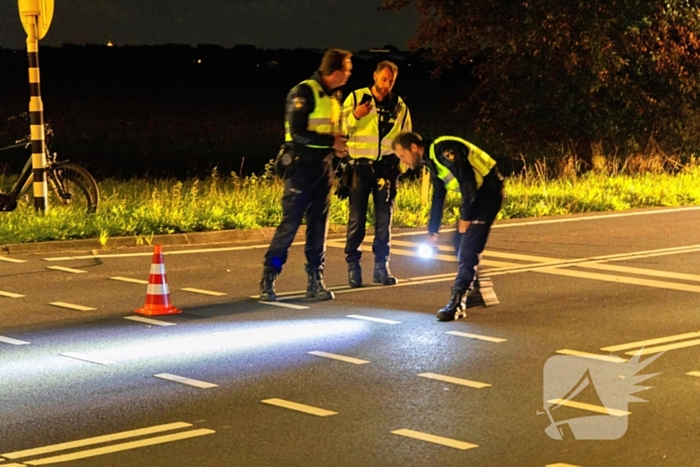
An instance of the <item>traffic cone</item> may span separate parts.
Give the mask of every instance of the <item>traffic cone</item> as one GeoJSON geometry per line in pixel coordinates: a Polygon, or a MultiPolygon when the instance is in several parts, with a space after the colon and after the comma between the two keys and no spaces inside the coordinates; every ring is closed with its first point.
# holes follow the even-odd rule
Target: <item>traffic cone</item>
{"type": "Polygon", "coordinates": [[[136,309],[135,313],[149,316],[173,314],[181,313],[183,311],[174,307],[170,302],[169,292],[163,259],[162,250],[161,245],[156,245],[155,248],[152,261],[145,305],[141,308],[136,309]]]}

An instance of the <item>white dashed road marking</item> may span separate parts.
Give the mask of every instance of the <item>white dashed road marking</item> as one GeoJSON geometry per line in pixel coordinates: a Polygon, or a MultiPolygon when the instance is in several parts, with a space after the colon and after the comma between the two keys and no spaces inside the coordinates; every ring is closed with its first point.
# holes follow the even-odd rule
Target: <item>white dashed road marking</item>
{"type": "Polygon", "coordinates": [[[325,352],[321,351],[311,351],[307,353],[309,354],[317,356],[336,360],[354,364],[366,364],[371,362],[359,359],[325,352]]]}
{"type": "Polygon", "coordinates": [[[304,306],[280,302],[274,301],[276,302],[266,301],[258,301],[258,303],[274,306],[299,310],[304,309],[309,309],[309,307],[308,306],[304,306]]]}
{"type": "Polygon", "coordinates": [[[28,261],[24,260],[16,259],[4,256],[0,256],[0,261],[8,262],[13,263],[24,263],[28,261]]]}
{"type": "Polygon", "coordinates": [[[11,298],[19,298],[26,297],[23,295],[5,291],[0,291],[0,296],[11,298]]]}
{"type": "Polygon", "coordinates": [[[153,325],[160,326],[174,326],[177,324],[157,320],[143,317],[139,316],[125,316],[124,319],[141,322],[153,325]]]}
{"type": "Polygon", "coordinates": [[[632,413],[627,411],[600,406],[568,400],[560,399],[547,400],[548,403],[589,411],[597,413],[619,417],[630,415],[632,413]]]}
{"type": "Polygon", "coordinates": [[[77,274],[87,273],[87,271],[72,268],[57,266],[50,266],[46,268],[48,269],[65,272],[77,274]]]}
{"type": "Polygon", "coordinates": [[[347,315],[346,318],[356,319],[375,322],[392,325],[400,324],[402,322],[390,320],[359,315],[347,315]]]}
{"type": "Polygon", "coordinates": [[[477,389],[491,387],[491,384],[483,383],[464,379],[431,373],[424,373],[417,376],[440,381],[470,387],[477,389]]]}
{"type": "Polygon", "coordinates": [[[119,276],[109,278],[112,280],[125,282],[139,284],[148,284],[148,280],[137,279],[119,276]]]}
{"type": "Polygon", "coordinates": [[[408,429],[402,429],[390,432],[393,434],[420,440],[432,443],[454,448],[462,450],[466,450],[479,447],[478,445],[448,438],[425,433],[420,432],[408,429]]]}
{"type": "Polygon", "coordinates": [[[184,291],[206,295],[215,296],[224,296],[228,294],[220,292],[206,290],[202,289],[192,288],[183,288],[182,291],[184,291]]]}
{"type": "Polygon", "coordinates": [[[323,417],[335,415],[338,413],[335,412],[315,407],[289,401],[281,399],[274,398],[270,399],[263,400],[260,402],[267,404],[289,409],[313,415],[323,417]]]}
{"type": "Polygon", "coordinates": [[[170,381],[192,386],[204,389],[212,388],[219,386],[216,384],[210,383],[192,379],[171,374],[163,373],[154,375],[154,377],[170,381]]]}
{"type": "Polygon", "coordinates": [[[31,344],[28,342],[11,338],[2,336],[0,336],[0,342],[3,342],[8,344],[17,345],[26,345],[31,344]]]}
{"type": "Polygon", "coordinates": [[[67,352],[60,355],[80,360],[84,361],[104,365],[113,364],[116,362],[108,360],[96,358],[82,353],[67,352]]]}
{"type": "Polygon", "coordinates": [[[48,305],[64,308],[80,311],[96,311],[96,309],[94,308],[63,302],[53,302],[48,305]]]}
{"type": "Polygon", "coordinates": [[[498,343],[506,342],[508,339],[497,338],[468,333],[456,331],[447,331],[446,334],[463,337],[480,340],[489,342],[498,343]]]}
{"type": "Polygon", "coordinates": [[[620,357],[595,354],[591,353],[578,351],[569,349],[562,349],[555,352],[559,354],[574,356],[598,360],[615,363],[623,363],[627,360],[620,357]]]}
{"type": "Polygon", "coordinates": [[[686,373],[686,375],[698,377],[700,377],[700,371],[693,371],[686,373]]]}

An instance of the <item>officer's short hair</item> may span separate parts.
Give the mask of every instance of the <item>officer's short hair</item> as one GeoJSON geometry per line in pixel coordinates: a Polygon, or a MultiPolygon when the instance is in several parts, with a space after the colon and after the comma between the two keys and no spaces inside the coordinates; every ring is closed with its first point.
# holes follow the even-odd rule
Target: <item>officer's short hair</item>
{"type": "Polygon", "coordinates": [[[392,62],[387,60],[380,61],[377,65],[375,72],[379,73],[386,68],[389,68],[395,76],[398,74],[398,66],[392,62]]]}
{"type": "Polygon", "coordinates": [[[410,149],[411,144],[415,144],[419,147],[424,147],[424,143],[422,137],[418,133],[412,132],[402,132],[393,140],[392,147],[395,148],[398,146],[400,146],[405,149],[410,149]]]}
{"type": "Polygon", "coordinates": [[[345,67],[345,60],[352,57],[352,53],[346,50],[333,48],[326,51],[322,59],[320,67],[320,71],[323,76],[328,76],[337,71],[344,71],[345,67]]]}

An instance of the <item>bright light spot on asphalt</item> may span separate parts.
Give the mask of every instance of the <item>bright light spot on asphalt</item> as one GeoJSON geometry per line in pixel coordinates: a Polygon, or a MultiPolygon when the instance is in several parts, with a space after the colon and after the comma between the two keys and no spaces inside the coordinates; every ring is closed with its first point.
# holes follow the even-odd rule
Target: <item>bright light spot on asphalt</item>
{"type": "Polygon", "coordinates": [[[278,323],[248,324],[242,329],[241,323],[231,324],[231,330],[214,332],[190,336],[181,336],[163,337],[144,342],[121,344],[116,342],[107,349],[98,350],[95,354],[106,358],[108,356],[118,362],[127,360],[158,357],[216,351],[224,351],[236,349],[255,348],[335,336],[341,336],[349,337],[367,330],[366,325],[348,320],[325,320],[321,321],[299,321],[291,323],[278,323]]]}
{"type": "Polygon", "coordinates": [[[430,245],[425,244],[421,244],[418,249],[418,253],[420,257],[428,259],[428,258],[432,258],[433,254],[434,254],[433,249],[430,245]]]}

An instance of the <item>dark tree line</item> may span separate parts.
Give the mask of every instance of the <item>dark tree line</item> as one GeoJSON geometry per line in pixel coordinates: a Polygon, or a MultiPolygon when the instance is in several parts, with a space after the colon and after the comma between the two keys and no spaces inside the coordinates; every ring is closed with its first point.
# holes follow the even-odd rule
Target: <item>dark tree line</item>
{"type": "Polygon", "coordinates": [[[700,88],[700,1],[686,0],[386,0],[384,7],[388,9],[414,8],[423,16],[411,47],[431,47],[437,74],[458,64],[472,64],[477,85],[470,84],[470,101],[461,105],[474,113],[475,130],[508,151],[526,154],[551,154],[562,150],[590,157],[591,145],[602,145],[605,152],[623,155],[646,150],[653,145],[668,153],[687,154],[694,153],[700,141],[700,107],[698,100],[700,88]]]}

